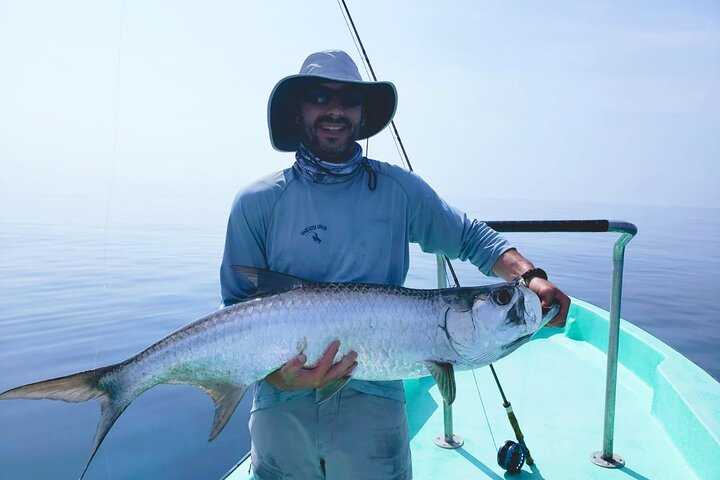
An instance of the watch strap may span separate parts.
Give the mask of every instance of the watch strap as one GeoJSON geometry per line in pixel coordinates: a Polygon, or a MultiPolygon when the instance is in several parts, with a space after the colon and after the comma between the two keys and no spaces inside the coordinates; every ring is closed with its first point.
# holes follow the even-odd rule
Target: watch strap
{"type": "Polygon", "coordinates": [[[521,275],[526,285],[529,284],[532,279],[538,277],[548,281],[547,273],[541,268],[532,268],[521,275]]]}

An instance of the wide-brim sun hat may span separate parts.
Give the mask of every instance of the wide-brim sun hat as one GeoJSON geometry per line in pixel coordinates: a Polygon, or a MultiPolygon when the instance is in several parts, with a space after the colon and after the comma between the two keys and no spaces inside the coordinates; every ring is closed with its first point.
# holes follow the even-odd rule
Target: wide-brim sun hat
{"type": "Polygon", "coordinates": [[[364,123],[359,128],[358,139],[369,138],[384,129],[393,118],[397,105],[397,94],[394,84],[386,81],[372,82],[363,81],[356,65],[348,54],[339,50],[327,50],[314,53],[307,57],[298,74],[285,77],[278,82],[271,93],[268,105],[268,123],[271,143],[276,150],[288,152],[296,151],[301,141],[302,131],[297,121],[299,102],[299,97],[305,90],[318,83],[327,82],[338,82],[352,85],[363,93],[364,123]]]}

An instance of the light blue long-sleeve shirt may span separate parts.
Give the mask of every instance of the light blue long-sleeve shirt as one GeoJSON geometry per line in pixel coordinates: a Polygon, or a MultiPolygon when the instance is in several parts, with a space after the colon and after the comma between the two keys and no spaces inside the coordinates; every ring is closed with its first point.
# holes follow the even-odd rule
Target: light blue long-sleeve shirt
{"type": "MultiPolygon", "coordinates": [[[[497,259],[512,246],[496,232],[483,223],[468,217],[442,200],[420,177],[399,167],[368,159],[368,165],[376,176],[375,189],[371,189],[371,174],[361,167],[341,183],[315,183],[292,167],[261,179],[246,188],[237,195],[229,218],[225,248],[221,269],[222,303],[229,305],[241,301],[251,293],[251,286],[232,269],[231,265],[247,265],[289,274],[309,280],[331,282],[353,282],[400,285],[405,281],[409,266],[409,242],[418,243],[425,252],[442,254],[471,262],[487,275],[493,275],[492,267],[497,259]]],[[[298,396],[310,394],[311,390],[286,392],[277,390],[264,381],[256,386],[253,409],[265,408],[298,396]]],[[[369,382],[352,380],[347,386],[363,392],[404,401],[402,382],[369,382]]]]}

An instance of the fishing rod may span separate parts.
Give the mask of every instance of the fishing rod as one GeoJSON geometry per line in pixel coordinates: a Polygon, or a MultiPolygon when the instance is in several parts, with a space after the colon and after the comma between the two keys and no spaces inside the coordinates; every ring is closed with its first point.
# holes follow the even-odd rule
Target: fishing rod
{"type": "MultiPolygon", "coordinates": [[[[372,79],[376,82],[378,81],[371,63],[358,32],[345,0],[338,0],[342,5],[341,9],[343,10],[349,22],[349,26],[354,34],[353,39],[361,52],[365,64],[368,68],[372,79]]],[[[403,159],[411,172],[414,172],[410,160],[393,119],[390,122],[393,137],[401,151],[403,159]]],[[[450,271],[456,286],[460,287],[459,280],[449,258],[445,255],[443,255],[446,264],[450,271]]]]}
{"type": "MultiPolygon", "coordinates": [[[[377,82],[377,78],[375,74],[366,51],[360,37],[346,3],[345,0],[338,0],[342,2],[342,8],[345,12],[350,23],[354,36],[353,38],[357,40],[356,45],[358,44],[364,58],[365,63],[369,69],[372,79],[377,82]]],[[[401,149],[404,160],[407,164],[410,171],[414,171],[395,124],[394,120],[391,119],[391,126],[394,138],[401,149]]]]}
{"type": "MultiPolygon", "coordinates": [[[[498,452],[498,464],[508,472],[515,473],[519,472],[524,462],[533,466],[534,461],[525,443],[524,438],[517,419],[513,411],[511,404],[507,399],[493,365],[489,364],[493,376],[502,398],[504,407],[518,443],[509,440],[505,442],[498,452]]],[[[337,0],[342,4],[341,9],[349,22],[348,27],[352,30],[354,42],[361,52],[365,64],[373,80],[378,81],[368,55],[366,51],[345,0],[337,0]]],[[[400,150],[409,170],[414,172],[407,153],[393,119],[390,123],[393,137],[400,150]]],[[[449,269],[456,287],[460,288],[460,283],[450,259],[443,254],[444,265],[449,269]]]]}

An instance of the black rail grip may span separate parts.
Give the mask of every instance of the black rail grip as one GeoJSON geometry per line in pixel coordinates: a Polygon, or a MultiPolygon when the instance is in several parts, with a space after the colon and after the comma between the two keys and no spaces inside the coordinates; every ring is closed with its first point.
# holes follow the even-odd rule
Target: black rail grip
{"type": "Polygon", "coordinates": [[[500,232],[608,232],[610,228],[610,221],[606,220],[540,220],[538,221],[486,221],[485,223],[494,230],[500,232]]]}

